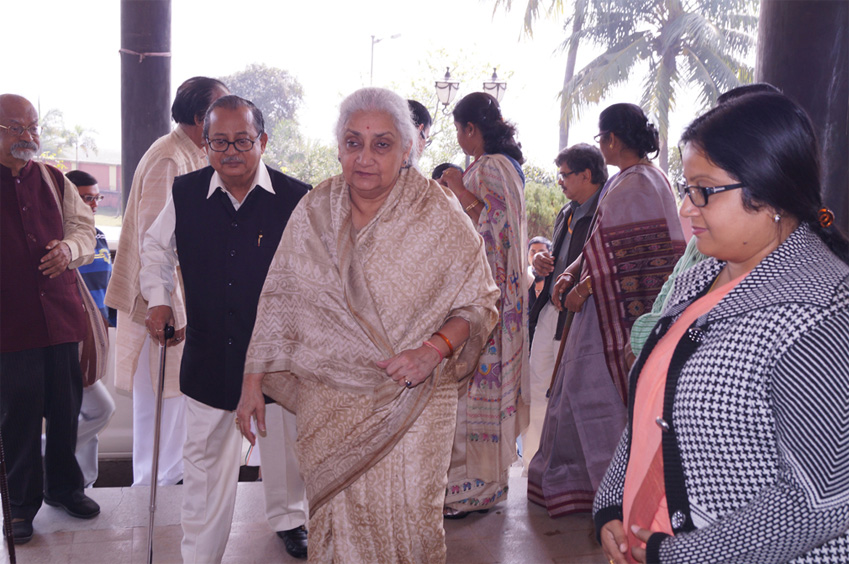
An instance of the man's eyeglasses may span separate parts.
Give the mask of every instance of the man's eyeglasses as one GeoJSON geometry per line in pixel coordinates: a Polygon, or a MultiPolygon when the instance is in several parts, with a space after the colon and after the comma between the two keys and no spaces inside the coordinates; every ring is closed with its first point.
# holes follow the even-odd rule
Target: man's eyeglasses
{"type": "Polygon", "coordinates": [[[242,138],[237,139],[231,142],[220,138],[212,139],[206,138],[207,142],[211,150],[215,152],[225,152],[229,149],[229,145],[233,145],[237,151],[242,152],[250,151],[261,135],[260,133],[256,139],[242,138]]]}
{"type": "Polygon", "coordinates": [[[83,195],[81,197],[82,199],[85,203],[89,204],[93,202],[99,202],[103,200],[105,196],[101,195],[83,195]]]}
{"type": "Polygon", "coordinates": [[[565,181],[569,175],[577,174],[577,172],[573,171],[571,171],[567,173],[559,172],[557,176],[557,180],[561,182],[565,182],[565,181]]]}
{"type": "Polygon", "coordinates": [[[713,194],[735,189],[743,188],[745,185],[742,183],[738,183],[720,186],[705,187],[701,186],[691,186],[686,184],[686,180],[682,178],[676,181],[679,195],[682,200],[685,196],[689,195],[690,199],[694,206],[699,207],[703,207],[707,205],[709,196],[713,194]]]}
{"type": "Polygon", "coordinates": [[[5,129],[9,131],[13,134],[19,137],[23,135],[24,132],[28,132],[31,136],[36,137],[40,136],[43,128],[39,125],[34,125],[27,127],[16,125],[9,126],[1,125],[0,124],[0,128],[5,129]]]}

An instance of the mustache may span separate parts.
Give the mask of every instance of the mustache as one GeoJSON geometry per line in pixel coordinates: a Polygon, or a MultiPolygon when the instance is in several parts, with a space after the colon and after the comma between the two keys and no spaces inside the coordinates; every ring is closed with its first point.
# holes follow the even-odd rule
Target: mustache
{"type": "Polygon", "coordinates": [[[39,145],[31,141],[18,141],[11,146],[11,150],[23,150],[38,151],[39,145]]]}
{"type": "Polygon", "coordinates": [[[38,154],[39,144],[29,141],[19,141],[10,146],[10,153],[13,158],[26,161],[32,160],[38,154]]]}
{"type": "Polygon", "coordinates": [[[235,156],[229,156],[222,158],[221,163],[224,164],[235,163],[239,163],[244,164],[245,160],[242,158],[238,156],[234,155],[235,156]]]}

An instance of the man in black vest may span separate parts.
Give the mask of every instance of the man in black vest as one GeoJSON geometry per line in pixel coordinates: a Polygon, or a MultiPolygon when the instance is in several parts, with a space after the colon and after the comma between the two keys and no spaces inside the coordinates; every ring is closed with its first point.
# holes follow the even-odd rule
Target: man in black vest
{"type": "MultiPolygon", "coordinates": [[[[174,325],[169,301],[178,255],[184,284],[188,324],[180,374],[180,389],[187,397],[187,439],[184,448],[184,473],[181,552],[184,562],[220,562],[225,549],[234,510],[242,439],[235,420],[235,411],[240,397],[245,357],[254,325],[258,300],[269,266],[289,216],[309,186],[264,165],[261,160],[267,141],[262,114],[254,104],[236,96],[223,96],[211,105],[204,121],[205,150],[211,166],[175,179],[170,200],[145,236],[142,248],[140,282],[142,294],[149,304],[146,326],[153,338],[164,344],[163,331],[166,323],[174,325]]],[[[298,526],[284,532],[287,550],[296,557],[306,557],[306,532],[302,526],[306,518],[305,511],[298,526]]],[[[291,444],[286,453],[294,459],[291,444]]]]}
{"type": "Polygon", "coordinates": [[[555,279],[580,255],[587,237],[598,202],[601,189],[608,177],[602,154],[597,148],[586,144],[578,144],[561,151],[554,160],[559,169],[558,183],[570,202],[561,209],[555,220],[552,252],[544,251],[535,255],[533,266],[537,273],[546,277],[543,289],[529,314],[529,330],[531,338],[530,367],[530,386],[531,392],[530,421],[522,440],[523,451],[522,455],[525,472],[538,447],[547,405],[546,393],[550,385],[567,311],[558,312],[551,302],[555,279]]]}

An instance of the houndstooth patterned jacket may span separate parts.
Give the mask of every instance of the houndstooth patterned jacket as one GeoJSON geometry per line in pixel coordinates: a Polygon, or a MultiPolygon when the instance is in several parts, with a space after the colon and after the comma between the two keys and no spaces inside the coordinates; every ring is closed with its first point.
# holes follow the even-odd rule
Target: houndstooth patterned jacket
{"type": "MultiPolygon", "coordinates": [[[[662,442],[667,502],[675,536],[654,533],[647,545],[647,561],[670,563],[849,563],[849,313],[849,267],[834,256],[807,226],[801,226],[716,306],[693,324],[675,350],[666,384],[663,419],[669,425],[662,442]]],[[[724,264],[710,258],[680,275],[662,316],[631,373],[632,398],[641,366],[660,337],[689,304],[704,294],[724,264]]],[[[622,494],[630,446],[630,421],[595,499],[594,516],[598,531],[605,522],[622,518],[622,494]]]]}

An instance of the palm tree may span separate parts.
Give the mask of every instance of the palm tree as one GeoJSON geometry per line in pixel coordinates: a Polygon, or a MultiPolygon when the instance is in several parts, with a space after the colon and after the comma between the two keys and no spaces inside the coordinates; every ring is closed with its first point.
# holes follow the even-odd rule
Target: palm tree
{"type": "MultiPolygon", "coordinates": [[[[572,23],[572,32],[560,46],[571,54],[579,42],[588,41],[606,50],[573,76],[569,77],[568,58],[566,79],[561,94],[562,120],[577,117],[591,104],[597,103],[614,87],[627,81],[635,67],[642,62],[648,64],[648,71],[643,79],[640,105],[656,117],[661,138],[660,165],[666,171],[668,167],[668,128],[670,111],[674,109],[677,93],[689,87],[698,89],[698,100],[703,109],[714,103],[719,93],[752,79],[753,69],[743,61],[755,41],[753,36],[757,26],[757,0],[574,0],[576,11],[567,23],[572,23]]],[[[526,15],[526,30],[529,21],[528,14],[538,13],[539,0],[529,0],[526,15]]],[[[496,0],[497,5],[504,2],[509,9],[509,0],[496,0]]],[[[551,0],[554,7],[559,0],[551,0]]]]}
{"type": "Polygon", "coordinates": [[[95,139],[90,135],[98,132],[84,127],[80,125],[75,125],[72,129],[66,130],[64,133],[66,144],[74,147],[75,155],[75,166],[79,167],[79,152],[81,148],[87,157],[91,151],[96,155],[98,151],[97,145],[95,139]]]}

